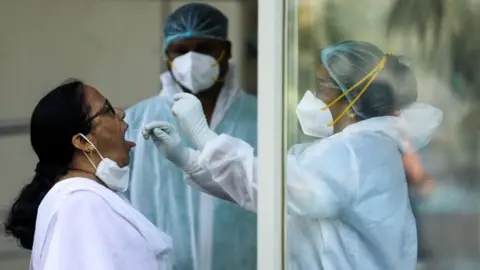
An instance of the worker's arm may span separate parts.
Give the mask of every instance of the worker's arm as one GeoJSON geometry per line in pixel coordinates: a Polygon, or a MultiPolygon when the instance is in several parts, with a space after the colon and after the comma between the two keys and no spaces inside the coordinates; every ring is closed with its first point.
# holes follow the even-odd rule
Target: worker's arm
{"type": "MultiPolygon", "coordinates": [[[[351,183],[356,180],[351,170],[355,171],[355,164],[353,164],[353,155],[350,149],[342,144],[338,143],[325,148],[321,155],[307,155],[305,159],[291,153],[287,156],[286,173],[287,210],[289,214],[319,218],[328,218],[336,216],[349,201],[350,195],[350,189],[346,187],[347,182],[352,189],[356,185],[351,183]],[[342,169],[339,169],[338,159],[332,159],[333,154],[342,156],[342,169]]],[[[257,211],[258,181],[257,168],[258,164],[255,156],[253,147],[241,140],[227,135],[221,134],[207,143],[199,156],[200,167],[211,174],[212,180],[218,184],[234,201],[245,209],[253,212],[257,211]]],[[[279,178],[278,185],[282,183],[279,178]]]]}

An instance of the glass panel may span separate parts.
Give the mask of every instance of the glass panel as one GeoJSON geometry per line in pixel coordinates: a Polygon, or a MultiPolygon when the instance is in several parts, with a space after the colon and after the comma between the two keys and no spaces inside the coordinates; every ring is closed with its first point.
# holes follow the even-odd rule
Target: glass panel
{"type": "Polygon", "coordinates": [[[480,103],[478,71],[480,63],[480,39],[473,35],[480,26],[480,6],[474,1],[461,0],[457,1],[371,0],[357,1],[319,0],[287,0],[286,37],[285,129],[286,143],[291,152],[286,160],[287,248],[287,265],[292,269],[353,269],[357,266],[373,265],[367,269],[411,269],[408,261],[417,261],[414,255],[418,255],[417,269],[480,269],[480,153],[479,149],[480,103]],[[328,110],[322,110],[323,105],[347,90],[353,85],[354,89],[328,110]],[[317,95],[307,95],[300,109],[304,131],[297,120],[296,106],[309,88],[317,95]],[[346,108],[346,112],[334,126],[334,136],[330,135],[326,124],[341,114],[346,108]],[[375,45],[367,45],[356,42],[337,44],[346,40],[365,41],[375,45]],[[321,139],[305,135],[303,131],[310,134],[325,135],[329,139],[321,139]],[[359,86],[354,85],[361,79],[365,79],[359,86]],[[415,220],[416,227],[409,226],[415,220]],[[414,238],[418,229],[418,241],[414,238]]]}

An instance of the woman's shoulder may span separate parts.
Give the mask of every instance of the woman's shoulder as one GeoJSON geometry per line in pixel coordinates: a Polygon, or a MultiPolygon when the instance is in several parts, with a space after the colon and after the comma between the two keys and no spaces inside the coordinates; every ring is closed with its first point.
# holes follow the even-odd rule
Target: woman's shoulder
{"type": "Polygon", "coordinates": [[[85,186],[94,185],[102,186],[97,183],[89,179],[83,178],[69,178],[61,181],[55,184],[46,195],[42,201],[38,209],[35,230],[35,242],[39,243],[44,243],[52,230],[59,232],[64,228],[68,230],[74,230],[88,227],[93,228],[111,225],[123,221],[100,195],[91,189],[85,188],[85,186]]]}
{"type": "Polygon", "coordinates": [[[55,184],[52,188],[46,195],[42,201],[39,208],[39,215],[41,214],[47,217],[52,217],[60,212],[69,211],[77,212],[79,214],[85,209],[94,209],[105,212],[109,209],[108,204],[104,198],[98,192],[111,192],[106,188],[94,181],[90,179],[79,177],[75,177],[62,180],[55,184]]]}

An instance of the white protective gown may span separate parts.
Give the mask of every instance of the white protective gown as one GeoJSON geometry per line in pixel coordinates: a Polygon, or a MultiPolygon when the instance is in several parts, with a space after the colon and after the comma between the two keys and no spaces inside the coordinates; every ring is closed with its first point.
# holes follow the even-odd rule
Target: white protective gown
{"type": "Polygon", "coordinates": [[[83,178],[71,178],[59,182],[47,193],[38,210],[35,233],[30,265],[30,270],[138,270],[170,270],[168,256],[172,248],[171,238],[160,231],[119,195],[99,184],[91,180],[83,178]]]}
{"type": "MultiPolygon", "coordinates": [[[[421,128],[415,124],[422,116],[406,113],[406,122],[414,123],[406,128],[397,117],[390,116],[368,119],[349,126],[339,133],[325,139],[306,144],[296,145],[289,151],[286,161],[287,226],[288,270],[317,270],[350,270],[411,270],[415,269],[417,250],[417,239],[415,222],[409,201],[406,178],[402,161],[401,147],[405,132],[410,134],[417,149],[426,146],[442,118],[442,112],[432,107],[423,112],[430,122],[421,128]]],[[[217,196],[224,197],[226,192],[237,204],[254,213],[257,207],[257,163],[253,148],[241,140],[222,134],[207,144],[200,155],[199,161],[203,170],[188,177],[188,182],[192,182],[205,189],[216,190],[223,189],[217,196]]],[[[425,104],[416,104],[409,109],[425,109],[425,104]]]]}

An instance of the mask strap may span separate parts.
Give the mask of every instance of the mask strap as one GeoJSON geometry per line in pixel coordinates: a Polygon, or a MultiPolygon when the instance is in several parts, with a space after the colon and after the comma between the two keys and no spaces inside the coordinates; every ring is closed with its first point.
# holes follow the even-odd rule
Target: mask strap
{"type": "MultiPolygon", "coordinates": [[[[84,135],[80,133],[78,135],[80,136],[88,142],[94,149],[103,161],[104,158],[100,153],[93,143],[84,135]]],[[[97,170],[97,166],[95,166],[93,162],[85,151],[83,151],[84,154],[91,164],[95,169],[96,170],[97,170]]]]}
{"type": "Polygon", "coordinates": [[[341,118],[360,98],[363,94],[373,82],[381,71],[382,71],[385,65],[388,56],[392,56],[394,54],[391,52],[389,52],[383,56],[377,66],[365,76],[335,99],[327,105],[320,109],[326,110],[335,104],[349,93],[353,91],[357,87],[363,83],[369,78],[370,78],[364,87],[360,90],[359,94],[355,97],[343,111],[336,119],[327,125],[330,127],[336,124],[341,118]]]}
{"type": "Polygon", "coordinates": [[[222,51],[218,59],[214,60],[217,61],[211,66],[214,67],[216,66],[219,65],[220,61],[222,61],[225,55],[225,50],[222,50],[222,51]]]}
{"type": "MultiPolygon", "coordinates": [[[[225,55],[225,50],[222,50],[222,51],[218,59],[217,58],[215,64],[212,65],[212,67],[214,67],[218,65],[219,65],[220,61],[222,61],[225,55]]],[[[226,76],[222,77],[224,78],[217,78],[214,82],[214,83],[218,82],[222,82],[224,81],[226,76]]]]}

